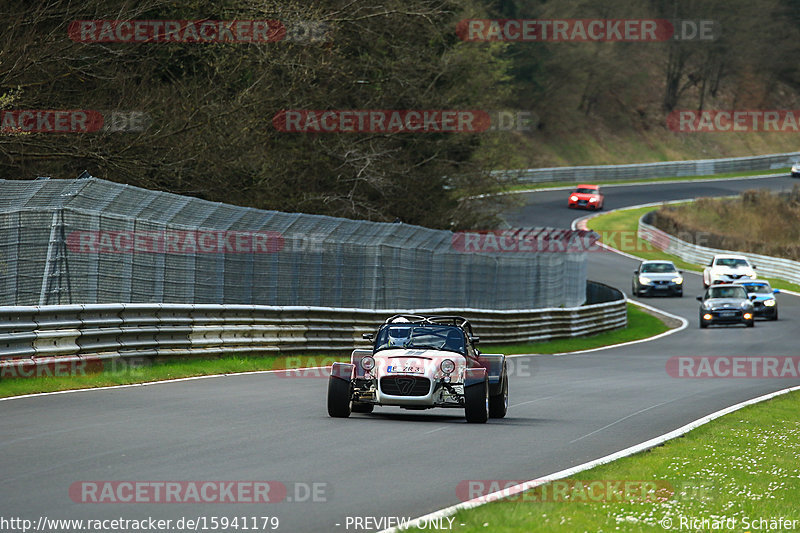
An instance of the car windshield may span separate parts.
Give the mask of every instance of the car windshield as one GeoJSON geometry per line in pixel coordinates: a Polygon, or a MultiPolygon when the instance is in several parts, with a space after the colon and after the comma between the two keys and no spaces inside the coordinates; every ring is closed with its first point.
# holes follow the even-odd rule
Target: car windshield
{"type": "Polygon", "coordinates": [[[641,273],[669,273],[676,272],[676,269],[674,265],[670,263],[653,263],[649,264],[643,264],[641,267],[641,273]]]}
{"type": "Polygon", "coordinates": [[[767,284],[757,283],[751,283],[747,284],[742,284],[748,293],[763,294],[771,294],[773,289],[767,284]]]}
{"type": "Polygon", "coordinates": [[[376,351],[391,348],[426,348],[446,350],[465,354],[465,339],[462,330],[456,326],[438,325],[421,325],[391,324],[385,326],[379,331],[376,343],[376,351]]]}
{"type": "Polygon", "coordinates": [[[721,258],[716,260],[716,266],[727,266],[736,268],[741,267],[745,267],[749,266],[748,262],[744,259],[738,258],[721,258]]]}
{"type": "Polygon", "coordinates": [[[597,194],[599,191],[595,189],[583,188],[576,188],[574,192],[575,193],[593,194],[597,194]]]}
{"type": "Polygon", "coordinates": [[[713,287],[708,290],[708,298],[738,298],[745,299],[747,298],[747,294],[744,288],[740,286],[728,286],[724,287],[713,287]]]}

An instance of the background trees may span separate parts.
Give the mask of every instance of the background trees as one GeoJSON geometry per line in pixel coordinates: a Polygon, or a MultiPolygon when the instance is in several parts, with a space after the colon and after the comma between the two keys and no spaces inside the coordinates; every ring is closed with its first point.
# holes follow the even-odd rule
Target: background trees
{"type": "Polygon", "coordinates": [[[570,138],[575,133],[589,131],[634,136],[645,128],[663,128],[665,114],[676,108],[792,106],[800,89],[800,65],[796,64],[798,0],[769,0],[757,3],[744,0],[559,0],[321,0],[224,0],[212,2],[197,0],[88,0],[84,2],[5,0],[0,7],[5,26],[0,35],[0,109],[85,109],[145,112],[150,120],[145,131],[119,132],[106,130],[89,134],[26,134],[6,131],[0,137],[0,177],[26,179],[39,175],[74,177],[86,168],[92,175],[126,183],[259,208],[307,212],[453,228],[491,224],[498,204],[463,205],[459,199],[492,186],[491,168],[529,166],[540,151],[535,141],[570,138]],[[707,18],[720,21],[722,37],[710,43],[468,43],[455,35],[455,23],[466,18],[595,18],[707,18]],[[282,109],[511,109],[535,110],[539,117],[539,129],[529,133],[439,134],[281,133],[272,126],[272,117],[282,109]],[[270,19],[323,22],[330,32],[314,42],[281,42],[265,44],[84,44],[68,39],[68,23],[81,19],[270,19]]]}

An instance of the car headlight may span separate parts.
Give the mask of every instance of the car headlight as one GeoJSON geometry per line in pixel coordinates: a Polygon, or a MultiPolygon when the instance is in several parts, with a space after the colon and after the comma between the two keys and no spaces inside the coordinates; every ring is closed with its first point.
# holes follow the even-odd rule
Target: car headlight
{"type": "Polygon", "coordinates": [[[589,202],[597,202],[598,200],[597,198],[593,197],[589,199],[589,202]]]}
{"type": "Polygon", "coordinates": [[[683,278],[679,276],[679,277],[672,278],[671,282],[678,284],[682,284],[683,280],[683,278]]]}
{"type": "Polygon", "coordinates": [[[452,373],[455,369],[455,363],[450,359],[445,359],[441,362],[440,366],[440,370],[441,369],[443,373],[448,375],[452,373]]]}
{"type": "Polygon", "coordinates": [[[639,276],[639,283],[642,284],[650,284],[651,282],[650,278],[648,278],[644,276],[639,276]]]}
{"type": "Polygon", "coordinates": [[[770,300],[766,300],[763,302],[765,306],[770,307],[772,307],[776,305],[776,301],[773,299],[768,299],[770,300]]]}
{"type": "Polygon", "coordinates": [[[375,361],[373,357],[371,356],[366,356],[361,359],[361,367],[366,371],[371,371],[375,366],[375,361]]]}
{"type": "Polygon", "coordinates": [[[703,319],[706,320],[711,320],[713,318],[711,314],[706,313],[706,314],[703,315],[703,319]]]}
{"type": "Polygon", "coordinates": [[[753,318],[751,313],[744,313],[743,317],[745,320],[749,320],[753,318]]]}
{"type": "Polygon", "coordinates": [[[573,195],[573,196],[570,197],[570,200],[573,201],[578,201],[579,199],[578,197],[573,195]]]}

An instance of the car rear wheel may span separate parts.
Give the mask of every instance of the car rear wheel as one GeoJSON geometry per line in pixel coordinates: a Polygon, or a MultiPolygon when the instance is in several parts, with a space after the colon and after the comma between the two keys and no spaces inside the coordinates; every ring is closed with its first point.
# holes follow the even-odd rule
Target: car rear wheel
{"type": "Polygon", "coordinates": [[[501,392],[494,396],[490,397],[489,402],[489,417],[494,418],[502,418],[506,416],[508,405],[508,377],[506,368],[504,364],[502,375],[501,374],[502,385],[501,392]]]}
{"type": "Polygon", "coordinates": [[[488,378],[480,384],[472,385],[465,389],[465,417],[468,423],[484,423],[488,420],[489,412],[488,378]]]}
{"type": "Polygon", "coordinates": [[[359,403],[353,402],[351,409],[353,413],[372,413],[374,409],[374,404],[363,403],[359,403]]]}
{"type": "Polygon", "coordinates": [[[329,416],[344,418],[349,417],[351,413],[351,382],[332,376],[329,379],[327,406],[329,416]]]}

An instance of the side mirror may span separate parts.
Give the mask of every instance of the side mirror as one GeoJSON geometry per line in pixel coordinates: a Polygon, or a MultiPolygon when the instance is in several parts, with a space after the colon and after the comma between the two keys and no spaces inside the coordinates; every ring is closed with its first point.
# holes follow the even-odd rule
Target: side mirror
{"type": "Polygon", "coordinates": [[[703,297],[702,296],[698,296],[695,298],[699,301],[702,301],[703,299],[703,297]]]}
{"type": "Polygon", "coordinates": [[[682,270],[678,270],[679,275],[680,274],[682,274],[685,272],[682,270]]]}
{"type": "Polygon", "coordinates": [[[639,270],[638,269],[633,271],[634,275],[638,275],[639,274],[639,270]]]}
{"type": "Polygon", "coordinates": [[[749,298],[752,302],[753,301],[757,299],[757,295],[755,294],[751,294],[750,296],[749,294],[749,298]]]}
{"type": "Polygon", "coordinates": [[[372,333],[363,333],[362,336],[362,338],[366,340],[373,341],[374,339],[374,334],[372,333]]]}
{"type": "Polygon", "coordinates": [[[777,294],[781,293],[780,289],[773,289],[773,294],[777,294]]]}
{"type": "Polygon", "coordinates": [[[757,266],[756,265],[752,265],[753,270],[756,270],[757,268],[757,266]]]}

